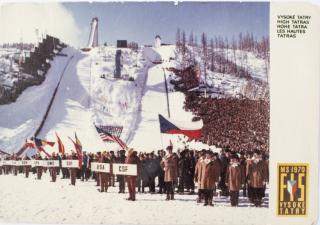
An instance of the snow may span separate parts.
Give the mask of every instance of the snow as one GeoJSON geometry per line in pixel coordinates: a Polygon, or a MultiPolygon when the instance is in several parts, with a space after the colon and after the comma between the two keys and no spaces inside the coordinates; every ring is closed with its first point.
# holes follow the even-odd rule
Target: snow
{"type": "Polygon", "coordinates": [[[67,62],[69,57],[74,53],[74,49],[68,48],[63,50],[63,53],[68,54],[68,57],[56,57],[51,63],[51,67],[49,70],[45,80],[41,85],[27,88],[18,98],[16,102],[9,104],[0,106],[0,149],[9,152],[15,152],[21,147],[27,137],[31,137],[35,131],[36,127],[39,125],[54,90],[58,82],[63,69],[67,62]]]}
{"type": "MultiPolygon", "coordinates": [[[[132,142],[129,143],[133,148],[148,152],[163,149],[172,142],[174,149],[183,148],[185,147],[178,144],[180,144],[181,135],[169,135],[160,133],[160,126],[158,118],[159,114],[169,117],[168,112],[167,100],[164,80],[167,79],[167,83],[169,83],[169,77],[171,73],[165,69],[172,67],[174,62],[169,59],[175,55],[175,46],[162,46],[158,48],[151,48],[146,51],[148,59],[153,59],[153,55],[160,55],[164,63],[155,65],[149,69],[146,85],[143,96],[141,106],[141,115],[139,115],[139,122],[132,142]]],[[[191,122],[194,115],[190,112],[186,112],[183,108],[185,96],[182,92],[170,91],[168,95],[169,101],[170,119],[180,121],[191,122]]]]}
{"type": "Polygon", "coordinates": [[[220,96],[227,97],[225,96],[235,97],[242,92],[243,89],[247,83],[247,79],[237,77],[229,74],[225,74],[214,72],[207,70],[207,83],[208,89],[213,93],[209,94],[213,97],[222,97],[220,96]]]}
{"type": "Polygon", "coordinates": [[[269,68],[266,64],[266,60],[258,57],[252,52],[237,50],[235,52],[235,59],[234,56],[233,50],[229,49],[230,50],[224,50],[227,55],[229,60],[230,60],[235,63],[239,66],[247,69],[252,78],[260,80],[267,82],[268,80],[268,74],[267,72],[269,68]],[[243,65],[239,62],[243,61],[244,63],[243,65]]]}
{"type": "Polygon", "coordinates": [[[269,216],[269,212],[267,206],[268,202],[268,198],[264,198],[264,205],[260,208],[255,208],[240,194],[240,203],[239,207],[231,207],[229,199],[225,197],[214,197],[214,202],[215,206],[211,207],[196,203],[197,195],[175,195],[175,201],[165,201],[166,194],[137,194],[135,202],[124,200],[128,197],[128,193],[122,194],[118,194],[118,187],[109,187],[108,193],[101,193],[96,190],[95,182],[91,180],[84,182],[76,181],[76,186],[69,186],[70,180],[65,180],[58,178],[56,183],[51,183],[48,173],[44,173],[41,180],[35,180],[35,175],[30,174],[30,178],[24,178],[22,173],[15,177],[11,175],[0,175],[0,223],[27,223],[58,224],[62,223],[67,224],[230,224],[265,224],[269,216]]]}
{"type": "MultiPolygon", "coordinates": [[[[180,63],[175,60],[177,52],[174,45],[151,47],[141,47],[136,53],[130,49],[122,49],[122,79],[116,79],[112,76],[115,69],[115,54],[118,49],[113,46],[104,46],[93,48],[86,53],[70,48],[64,50],[68,57],[55,57],[51,63],[51,67],[43,84],[26,89],[16,102],[11,104],[0,106],[0,114],[4,116],[0,117],[0,149],[10,152],[17,152],[27,138],[31,137],[39,125],[55,88],[66,65],[66,68],[55,99],[42,130],[37,137],[56,142],[56,132],[60,136],[67,152],[74,148],[73,144],[67,137],[74,137],[75,131],[81,141],[84,151],[95,152],[106,150],[120,150],[119,146],[114,143],[103,143],[95,129],[95,125],[123,126],[123,131],[120,137],[127,145],[138,151],[149,152],[161,149],[172,143],[175,151],[187,147],[200,150],[210,148],[214,151],[219,151],[220,149],[196,141],[188,142],[185,136],[161,134],[158,115],[169,117],[168,106],[170,110],[170,120],[175,121],[182,121],[189,124],[194,116],[193,113],[184,111],[185,94],[174,90],[169,80],[176,79],[175,75],[166,69],[173,67],[180,68],[180,63]],[[168,105],[165,85],[165,78],[168,84],[168,105]],[[153,63],[162,61],[159,65],[153,63]]],[[[212,96],[226,97],[239,95],[246,84],[247,80],[228,74],[224,74],[208,71],[207,76],[207,83],[212,96]]],[[[49,153],[58,151],[57,144],[54,148],[46,146],[45,150],[49,153]]],[[[248,57],[249,66],[258,60],[248,57]]],[[[259,77],[259,70],[252,67],[256,71],[259,77]]],[[[257,63],[260,69],[262,64],[257,63]]]]}

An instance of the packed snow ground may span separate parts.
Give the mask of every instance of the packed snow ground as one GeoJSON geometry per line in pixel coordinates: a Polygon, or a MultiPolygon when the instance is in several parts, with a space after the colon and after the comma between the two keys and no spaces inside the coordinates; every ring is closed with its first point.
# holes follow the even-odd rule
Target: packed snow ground
{"type": "Polygon", "coordinates": [[[124,199],[128,197],[128,193],[122,194],[118,194],[118,187],[110,187],[107,193],[102,193],[98,192],[94,181],[82,182],[76,180],[76,186],[69,185],[70,180],[65,180],[58,178],[56,183],[50,182],[50,178],[48,173],[44,173],[42,180],[35,180],[36,175],[30,174],[30,178],[25,178],[21,173],[16,177],[12,175],[0,175],[0,223],[30,223],[57,224],[61,223],[68,224],[231,224],[264,224],[268,216],[268,198],[264,198],[264,205],[260,208],[255,208],[249,203],[246,198],[240,197],[240,203],[239,207],[231,207],[228,197],[214,197],[214,207],[206,206],[196,203],[197,195],[175,195],[175,201],[165,201],[166,194],[137,194],[137,201],[133,202],[124,199]]]}

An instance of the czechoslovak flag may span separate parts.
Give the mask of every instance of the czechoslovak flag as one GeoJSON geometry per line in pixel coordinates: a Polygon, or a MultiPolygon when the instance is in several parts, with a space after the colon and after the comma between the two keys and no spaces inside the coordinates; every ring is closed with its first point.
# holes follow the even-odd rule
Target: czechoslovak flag
{"type": "Polygon", "coordinates": [[[203,124],[202,120],[195,122],[171,121],[173,120],[171,120],[166,118],[159,114],[160,130],[161,133],[170,134],[182,134],[186,136],[190,139],[197,139],[201,138],[202,134],[202,130],[203,124]]]}

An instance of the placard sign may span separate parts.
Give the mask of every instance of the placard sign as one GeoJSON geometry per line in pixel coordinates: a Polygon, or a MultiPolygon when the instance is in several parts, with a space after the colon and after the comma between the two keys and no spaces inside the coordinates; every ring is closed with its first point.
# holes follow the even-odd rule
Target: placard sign
{"type": "Polygon", "coordinates": [[[46,167],[59,167],[59,160],[47,160],[43,161],[43,166],[46,167]]]}
{"type": "Polygon", "coordinates": [[[62,160],[62,167],[67,168],[79,168],[79,161],[77,160],[62,160]]]}
{"type": "Polygon", "coordinates": [[[12,161],[12,166],[21,166],[22,165],[20,159],[19,161],[13,160],[12,161]]]}
{"type": "Polygon", "coordinates": [[[32,161],[30,160],[22,160],[21,162],[21,166],[32,166],[32,161]]]}
{"type": "Polygon", "coordinates": [[[12,165],[12,161],[10,160],[5,160],[3,163],[3,165],[7,165],[8,166],[12,165]]]}
{"type": "Polygon", "coordinates": [[[91,170],[97,172],[101,172],[110,173],[110,164],[108,163],[91,163],[91,170]]]}
{"type": "Polygon", "coordinates": [[[42,167],[43,165],[43,161],[41,160],[33,160],[32,163],[33,167],[42,167]]]}
{"type": "Polygon", "coordinates": [[[137,176],[137,165],[135,164],[113,164],[113,173],[119,175],[126,175],[137,176]]]}

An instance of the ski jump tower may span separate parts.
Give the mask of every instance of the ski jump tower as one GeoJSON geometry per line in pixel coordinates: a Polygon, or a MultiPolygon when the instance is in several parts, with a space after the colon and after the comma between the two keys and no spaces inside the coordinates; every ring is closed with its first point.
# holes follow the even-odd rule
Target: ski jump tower
{"type": "Polygon", "coordinates": [[[85,51],[89,51],[92,49],[90,48],[97,47],[98,45],[98,18],[96,17],[94,17],[91,22],[91,27],[88,43],[86,47],[81,50],[85,51]]]}

